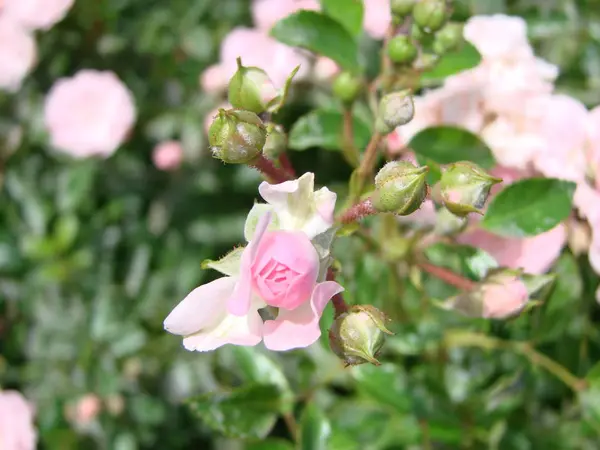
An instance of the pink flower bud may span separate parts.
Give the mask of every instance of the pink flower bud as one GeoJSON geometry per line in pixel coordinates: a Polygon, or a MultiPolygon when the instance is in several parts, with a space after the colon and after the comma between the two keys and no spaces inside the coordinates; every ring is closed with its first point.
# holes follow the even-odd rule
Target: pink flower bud
{"type": "Polygon", "coordinates": [[[152,156],[153,162],[158,169],[167,171],[179,168],[183,160],[183,150],[179,141],[166,141],[159,144],[154,148],[152,156]]]}

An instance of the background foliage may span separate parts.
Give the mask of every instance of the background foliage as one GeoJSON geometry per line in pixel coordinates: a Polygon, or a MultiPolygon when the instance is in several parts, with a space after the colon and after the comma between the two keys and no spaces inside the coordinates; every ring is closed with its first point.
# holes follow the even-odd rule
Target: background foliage
{"type": "MultiPolygon", "coordinates": [[[[0,215],[0,373],[1,387],[19,389],[36,402],[41,449],[290,449],[294,432],[302,449],[373,449],[436,448],[545,449],[596,449],[600,431],[600,346],[598,307],[592,297],[598,281],[585,260],[565,251],[556,264],[557,285],[544,307],[505,323],[468,320],[434,307],[431,301],[456,293],[449,286],[416,271],[401,279],[386,258],[364,251],[366,243],[356,237],[340,238],[335,247],[349,303],[371,303],[392,315],[395,336],[387,340],[382,367],[362,366],[346,370],[329,350],[325,339],[307,350],[276,354],[257,349],[226,347],[209,354],[185,352],[179,339],[162,331],[162,321],[177,301],[214,274],[199,269],[202,259],[219,257],[242,239],[243,221],[256,196],[260,175],[246,167],[226,166],[210,158],[202,126],[206,114],[219,102],[198,88],[198,75],[217,58],[220,41],[233,26],[250,23],[249,2],[236,0],[108,0],[100,2],[78,1],[65,20],[39,37],[40,62],[19,93],[0,97],[2,184],[0,215]],[[113,69],[134,93],[140,116],[131,139],[108,160],[72,161],[47,151],[40,119],[44,95],[57,77],[70,75],[80,68],[113,69]],[[175,173],[160,172],[151,165],[150,152],[155,143],[171,137],[183,141],[187,164],[175,173]],[[72,424],[64,414],[69,405],[86,393],[96,393],[104,404],[98,419],[83,427],[72,424]],[[577,393],[545,371],[544,353],[589,382],[589,388],[577,393]]],[[[596,1],[475,0],[459,2],[458,15],[504,12],[525,17],[539,54],[562,68],[557,87],[591,105],[600,104],[600,4],[596,1]]],[[[339,154],[314,136],[314,126],[304,117],[308,131],[291,136],[292,159],[298,171],[315,170],[321,183],[343,195],[350,171],[339,154]]],[[[430,260],[476,280],[492,262],[484,253],[440,244],[428,250],[430,260]]],[[[289,127],[305,112],[333,104],[327,89],[297,85],[280,119],[289,127]]],[[[337,116],[316,111],[315,123],[335,123],[337,116]]],[[[357,127],[357,142],[363,148],[370,133],[357,127]]],[[[324,330],[333,318],[329,308],[322,321],[324,330]]],[[[378,45],[364,36],[365,49],[378,45]]]]}

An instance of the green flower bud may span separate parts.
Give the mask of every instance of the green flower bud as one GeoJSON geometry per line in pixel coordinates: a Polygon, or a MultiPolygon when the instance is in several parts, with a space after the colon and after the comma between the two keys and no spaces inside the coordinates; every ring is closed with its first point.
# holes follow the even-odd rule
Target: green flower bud
{"type": "Polygon", "coordinates": [[[415,22],[421,29],[427,33],[432,33],[441,29],[447,20],[447,13],[445,0],[421,0],[413,7],[413,18],[415,22]]]}
{"type": "Polygon", "coordinates": [[[434,233],[441,236],[450,236],[458,234],[465,229],[468,221],[467,217],[459,217],[452,213],[447,208],[441,207],[436,214],[436,220],[434,229],[434,233]]]}
{"type": "Polygon", "coordinates": [[[412,13],[416,0],[390,0],[390,7],[392,14],[399,17],[403,17],[407,16],[412,13]]]}
{"type": "Polygon", "coordinates": [[[433,50],[436,54],[441,55],[456,48],[462,40],[463,27],[461,23],[452,22],[447,24],[440,30],[436,34],[432,46],[433,50]]]}
{"type": "Polygon", "coordinates": [[[390,40],[387,47],[387,53],[391,61],[397,64],[408,64],[416,59],[418,52],[416,47],[407,36],[399,35],[390,40]]]}
{"type": "Polygon", "coordinates": [[[374,208],[381,212],[392,212],[399,215],[409,215],[418,209],[426,198],[427,192],[426,178],[428,170],[428,166],[418,167],[414,166],[411,162],[405,161],[393,161],[386,164],[378,173],[375,178],[375,191],[371,199],[374,208]]]}
{"type": "Polygon", "coordinates": [[[264,112],[272,101],[278,97],[278,93],[265,71],[257,67],[244,67],[241,62],[241,58],[237,58],[238,69],[229,82],[228,98],[230,103],[234,108],[251,111],[257,114],[264,112]]]}
{"type": "Polygon", "coordinates": [[[445,207],[452,213],[458,216],[463,217],[472,212],[482,214],[481,209],[485,203],[492,186],[502,181],[502,179],[491,176],[478,166],[471,162],[465,161],[451,164],[446,168],[442,174],[440,182],[440,193],[445,207]]]}
{"type": "Polygon", "coordinates": [[[333,94],[343,102],[346,104],[351,104],[358,96],[363,86],[362,80],[349,72],[343,72],[335,78],[333,85],[333,94]]]}
{"type": "Polygon", "coordinates": [[[352,306],[348,311],[343,313],[336,318],[329,332],[330,345],[334,353],[345,362],[347,366],[363,364],[368,362],[377,365],[381,364],[376,358],[384,343],[384,334],[394,335],[386,327],[387,317],[375,307],[368,305],[363,306],[352,306]]]}
{"type": "Polygon", "coordinates": [[[265,127],[259,117],[255,114],[248,111],[220,109],[218,114],[209,128],[209,142],[214,157],[222,160],[227,163],[238,164],[248,163],[254,159],[261,153],[266,141],[267,132],[265,127]]]}
{"type": "Polygon", "coordinates": [[[401,91],[387,94],[380,100],[376,122],[376,131],[382,134],[387,134],[394,130],[398,126],[404,125],[410,122],[414,116],[414,105],[412,97],[409,90],[401,91]]]}
{"type": "Polygon", "coordinates": [[[282,126],[270,123],[266,125],[267,135],[266,142],[263,149],[263,154],[268,158],[272,160],[277,160],[281,154],[287,150],[287,145],[288,143],[287,136],[282,126]]]}

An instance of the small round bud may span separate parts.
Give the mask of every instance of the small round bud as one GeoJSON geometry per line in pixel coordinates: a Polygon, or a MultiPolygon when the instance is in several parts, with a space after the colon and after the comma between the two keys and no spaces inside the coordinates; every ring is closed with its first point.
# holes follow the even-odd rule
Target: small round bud
{"type": "Polygon", "coordinates": [[[401,91],[387,94],[380,100],[376,122],[376,131],[382,134],[388,134],[397,127],[408,123],[414,118],[414,105],[412,97],[409,90],[401,91]]]}
{"type": "Polygon", "coordinates": [[[250,162],[261,153],[266,141],[266,129],[259,117],[255,114],[248,111],[234,110],[227,110],[221,109],[211,125],[209,129],[209,142],[214,157],[222,160],[227,163],[238,164],[242,164],[250,162]]]}
{"type": "Polygon", "coordinates": [[[330,345],[334,353],[348,365],[357,365],[369,362],[375,365],[381,364],[376,358],[384,343],[384,334],[394,334],[386,328],[387,317],[375,307],[369,305],[361,306],[356,305],[351,307],[348,311],[343,313],[336,318],[329,332],[330,345]]]}
{"type": "Polygon", "coordinates": [[[465,161],[451,164],[446,168],[442,174],[440,182],[440,189],[441,197],[445,207],[452,213],[458,216],[463,217],[472,212],[482,214],[481,209],[485,203],[492,186],[502,181],[502,179],[491,176],[478,166],[471,162],[465,161]]]}
{"type": "Polygon", "coordinates": [[[358,96],[363,86],[362,81],[360,78],[348,72],[343,72],[335,78],[333,85],[333,94],[343,102],[350,105],[358,96]]]}
{"type": "Polygon", "coordinates": [[[393,15],[397,16],[402,18],[411,14],[413,10],[416,0],[390,0],[390,8],[393,15]]]}
{"type": "Polygon", "coordinates": [[[419,209],[426,197],[427,193],[427,188],[426,179],[428,170],[428,166],[417,167],[408,161],[393,161],[386,164],[378,173],[375,178],[375,184],[376,188],[371,200],[375,209],[380,212],[392,212],[399,215],[408,215],[419,209]]]}
{"type": "Polygon", "coordinates": [[[447,19],[447,13],[445,0],[421,0],[413,7],[413,17],[415,22],[421,29],[427,33],[432,33],[441,29],[446,21],[447,19]]]}
{"type": "Polygon", "coordinates": [[[278,93],[265,71],[257,67],[246,67],[241,64],[241,58],[237,59],[238,69],[229,82],[228,95],[229,102],[235,109],[246,110],[259,114],[265,111],[270,103],[278,97],[278,93]]]}
{"type": "Polygon", "coordinates": [[[277,160],[281,154],[287,150],[287,145],[288,143],[287,136],[282,126],[272,123],[266,124],[267,136],[263,150],[263,154],[268,158],[272,160],[277,160]]]}
{"type": "Polygon", "coordinates": [[[399,35],[390,40],[387,47],[387,53],[391,61],[397,64],[408,64],[416,59],[418,52],[416,47],[407,36],[399,35]]]}
{"type": "Polygon", "coordinates": [[[447,24],[435,34],[434,40],[432,46],[433,50],[436,54],[441,55],[456,48],[460,43],[462,39],[463,27],[460,23],[451,22],[447,24]]]}
{"type": "Polygon", "coordinates": [[[436,212],[436,220],[434,229],[434,233],[441,236],[452,236],[458,234],[466,228],[468,220],[466,217],[460,217],[452,213],[447,208],[443,207],[436,212]]]}

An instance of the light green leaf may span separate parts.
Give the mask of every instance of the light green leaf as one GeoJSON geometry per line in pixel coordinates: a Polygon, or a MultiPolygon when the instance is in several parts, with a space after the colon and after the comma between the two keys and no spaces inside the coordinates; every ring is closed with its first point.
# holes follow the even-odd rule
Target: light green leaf
{"type": "Polygon", "coordinates": [[[259,442],[255,442],[246,444],[245,450],[294,450],[293,444],[288,441],[281,439],[272,438],[259,442]]]}
{"type": "Polygon", "coordinates": [[[392,407],[401,413],[407,413],[411,408],[411,403],[408,394],[408,390],[405,372],[398,366],[391,364],[384,364],[380,366],[366,365],[357,366],[352,368],[352,375],[356,381],[359,391],[381,404],[387,405],[392,407]]]}
{"type": "Polygon", "coordinates": [[[558,179],[546,178],[533,178],[516,182],[508,186],[495,196],[489,206],[481,223],[483,228],[496,234],[509,237],[519,237],[534,236],[550,230],[568,217],[571,211],[573,194],[575,189],[575,183],[558,179]]]}
{"type": "Polygon", "coordinates": [[[481,56],[475,47],[466,41],[458,50],[448,53],[441,57],[436,65],[430,70],[423,73],[421,80],[426,84],[438,83],[442,81],[447,77],[466,70],[471,69],[479,65],[481,61],[481,56]]]}
{"type": "Polygon", "coordinates": [[[490,149],[478,136],[465,129],[449,126],[437,126],[424,129],[415,135],[409,142],[409,147],[413,149],[419,157],[425,157],[439,164],[447,164],[465,160],[473,162],[485,169],[494,166],[495,162],[490,149]]]}
{"type": "Polygon", "coordinates": [[[321,5],[325,13],[337,21],[342,25],[354,36],[361,34],[364,12],[363,0],[321,0],[321,5]]]}
{"type": "MultiPolygon", "coordinates": [[[[329,150],[340,150],[343,145],[343,116],[341,112],[333,110],[314,110],[298,119],[290,131],[289,136],[289,147],[295,150],[305,150],[313,147],[317,147],[329,150]]],[[[353,119],[354,127],[354,143],[357,148],[362,149],[366,147],[372,134],[369,125],[354,115],[353,119]]]]}
{"type": "Polygon", "coordinates": [[[355,72],[359,69],[358,52],[358,46],[352,35],[340,23],[324,14],[315,11],[301,10],[279,21],[271,31],[271,35],[281,42],[289,46],[302,48],[330,58],[337,62],[347,70],[355,72]]]}
{"type": "Polygon", "coordinates": [[[300,422],[299,448],[302,450],[327,450],[329,438],[331,433],[331,427],[326,417],[323,413],[314,403],[310,403],[306,407],[303,412],[300,422]]]}
{"type": "Polygon", "coordinates": [[[226,393],[209,393],[190,400],[189,405],[191,409],[208,427],[231,438],[261,439],[268,435],[275,423],[278,415],[281,410],[281,399],[279,389],[273,385],[263,385],[259,384],[246,386],[226,393]]]}
{"type": "Polygon", "coordinates": [[[214,269],[228,276],[236,276],[239,274],[241,258],[245,247],[236,247],[230,252],[218,261],[208,259],[203,261],[201,264],[201,269],[214,269]]]}

